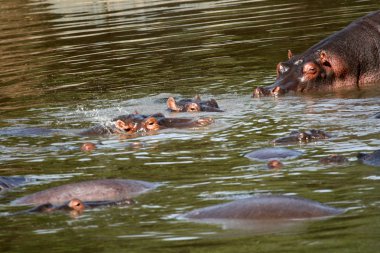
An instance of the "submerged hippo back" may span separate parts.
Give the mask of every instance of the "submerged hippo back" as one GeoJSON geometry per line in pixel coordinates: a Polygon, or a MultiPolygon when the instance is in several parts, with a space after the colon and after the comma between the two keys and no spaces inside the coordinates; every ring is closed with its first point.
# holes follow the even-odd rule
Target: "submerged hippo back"
{"type": "Polygon", "coordinates": [[[344,210],[335,208],[310,200],[297,197],[283,196],[259,196],[238,200],[231,202],[199,209],[190,212],[184,215],[184,218],[195,219],[240,219],[261,220],[284,219],[302,219],[322,217],[334,215],[344,212],[342,211],[344,210]]]}
{"type": "Polygon", "coordinates": [[[158,186],[158,184],[135,180],[111,179],[105,179],[103,180],[94,180],[68,184],[52,188],[19,198],[13,201],[12,204],[17,205],[42,205],[40,204],[50,203],[54,205],[60,205],[74,198],[80,199],[83,201],[118,201],[131,198],[150,190],[158,186]]]}

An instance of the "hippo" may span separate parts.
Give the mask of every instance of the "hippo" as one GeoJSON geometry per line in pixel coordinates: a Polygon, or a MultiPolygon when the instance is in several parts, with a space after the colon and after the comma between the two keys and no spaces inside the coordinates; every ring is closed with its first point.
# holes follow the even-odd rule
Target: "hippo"
{"type": "Polygon", "coordinates": [[[284,165],[283,164],[281,161],[277,160],[270,160],[269,162],[268,160],[267,167],[269,169],[274,169],[278,170],[282,169],[284,165]]]}
{"type": "Polygon", "coordinates": [[[218,220],[254,220],[258,221],[273,220],[292,220],[320,218],[337,215],[343,213],[344,209],[336,208],[321,203],[300,197],[280,195],[259,195],[222,204],[219,204],[191,211],[182,215],[183,218],[195,221],[209,220],[213,220],[217,223],[218,220]]]}
{"type": "Polygon", "coordinates": [[[302,155],[302,152],[285,148],[275,147],[273,147],[269,148],[264,148],[255,150],[243,156],[251,160],[256,160],[260,161],[264,160],[281,159],[290,158],[294,158],[299,156],[302,155]]]}
{"type": "Polygon", "coordinates": [[[321,130],[311,129],[312,130],[304,131],[293,131],[287,136],[274,139],[276,140],[271,141],[271,143],[276,144],[284,144],[301,143],[314,142],[318,140],[322,140],[326,139],[331,138],[331,135],[321,130]]]}
{"type": "Polygon", "coordinates": [[[343,87],[359,87],[371,83],[380,82],[380,11],[375,11],[353,22],[342,30],[337,32],[316,44],[300,55],[294,55],[289,49],[288,54],[288,60],[277,65],[277,78],[274,84],[264,87],[258,87],[254,90],[253,97],[284,94],[290,91],[301,92],[305,92],[319,90],[331,90],[343,87]]]}
{"type": "Polygon", "coordinates": [[[341,155],[333,154],[326,157],[321,158],[318,162],[326,165],[331,164],[345,164],[349,162],[349,160],[345,157],[341,155]]]}
{"type": "Polygon", "coordinates": [[[359,153],[357,156],[358,160],[367,165],[380,167],[380,150],[377,150],[370,154],[363,153],[359,153]]]}
{"type": "Polygon", "coordinates": [[[69,211],[74,213],[72,214],[79,214],[83,213],[86,209],[101,207],[105,206],[124,205],[130,205],[135,203],[134,200],[130,199],[126,199],[121,201],[90,201],[84,202],[76,198],[73,199],[61,205],[53,205],[50,203],[42,204],[25,211],[22,211],[16,214],[33,213],[50,213],[56,211],[69,211]]]}
{"type": "Polygon", "coordinates": [[[113,119],[110,125],[98,125],[91,128],[80,133],[80,135],[101,135],[118,134],[125,135],[139,133],[144,133],[158,130],[168,128],[182,128],[201,127],[209,125],[213,122],[213,118],[201,118],[197,119],[187,118],[169,118],[165,117],[162,113],[158,113],[150,115],[145,115],[136,113],[134,114],[123,115],[113,119]]]}
{"type": "Polygon", "coordinates": [[[0,176],[0,192],[9,190],[10,189],[20,186],[27,183],[31,181],[31,180],[23,176],[0,176]]]}
{"type": "Polygon", "coordinates": [[[86,152],[90,152],[96,149],[97,147],[95,146],[97,145],[91,142],[86,142],[82,144],[80,148],[82,151],[86,152]]]}
{"type": "Polygon", "coordinates": [[[55,206],[63,205],[64,203],[76,198],[84,202],[91,201],[120,201],[133,198],[141,194],[151,190],[159,186],[159,184],[136,180],[116,179],[101,179],[99,180],[92,180],[66,184],[31,194],[17,199],[11,202],[12,205],[43,205],[48,203],[55,206]]]}
{"type": "Polygon", "coordinates": [[[177,103],[176,101],[173,97],[169,97],[167,101],[167,106],[169,111],[174,112],[198,112],[202,111],[209,112],[223,112],[223,110],[219,109],[218,103],[217,103],[215,99],[211,99],[207,101],[202,101],[199,95],[198,95],[191,99],[185,99],[179,100],[177,103]]]}

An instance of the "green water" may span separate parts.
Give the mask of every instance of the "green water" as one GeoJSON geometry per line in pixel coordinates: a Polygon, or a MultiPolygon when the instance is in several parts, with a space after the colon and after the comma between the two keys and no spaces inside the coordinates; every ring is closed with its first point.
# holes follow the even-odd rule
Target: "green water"
{"type": "Polygon", "coordinates": [[[357,161],[355,154],[379,149],[380,121],[372,117],[379,109],[380,89],[376,86],[363,90],[329,94],[256,99],[250,97],[254,86],[270,84],[275,80],[275,64],[286,59],[288,48],[298,54],[355,19],[380,8],[378,1],[243,1],[239,0],[213,1],[17,1],[0,1],[0,172],[0,176],[25,175],[35,181],[0,196],[0,252],[40,252],[46,250],[57,252],[347,252],[376,252],[380,248],[379,189],[380,172],[378,168],[364,165],[357,161]],[[285,229],[263,230],[226,229],[221,225],[198,224],[176,219],[177,215],[197,208],[250,196],[256,194],[283,194],[298,195],[348,210],[344,214],[330,219],[307,222],[285,229]],[[9,215],[23,208],[10,206],[9,202],[18,197],[64,183],[98,178],[126,178],[164,183],[160,188],[137,198],[136,205],[93,209],[76,218],[64,213],[21,215],[9,215]],[[194,117],[194,114],[171,114],[165,111],[165,100],[168,96],[192,97],[196,94],[216,99],[225,113],[201,113],[195,116],[211,116],[216,122],[208,128],[183,130],[164,130],[157,134],[122,140],[117,137],[81,137],[75,134],[81,129],[110,120],[116,116],[137,111],[145,114],[160,112],[172,117],[194,117]],[[244,155],[252,150],[271,146],[268,141],[294,130],[306,130],[311,128],[322,129],[334,136],[328,141],[286,147],[305,152],[300,158],[284,160],[284,169],[278,171],[268,170],[265,163],[247,160],[244,155]],[[318,159],[329,154],[340,154],[349,158],[351,163],[339,166],[318,164],[318,159]],[[89,154],[80,151],[79,146],[86,141],[97,143],[97,149],[89,154]],[[22,129],[30,127],[57,131],[26,135],[22,129]]]}

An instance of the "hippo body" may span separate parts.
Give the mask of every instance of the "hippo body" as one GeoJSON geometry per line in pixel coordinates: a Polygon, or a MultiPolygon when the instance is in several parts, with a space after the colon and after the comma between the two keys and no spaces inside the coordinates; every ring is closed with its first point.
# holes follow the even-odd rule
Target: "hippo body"
{"type": "Polygon", "coordinates": [[[345,28],[316,44],[300,55],[293,56],[292,51],[288,51],[288,61],[277,64],[277,78],[274,84],[266,87],[259,87],[255,89],[254,96],[259,97],[265,95],[276,95],[286,93],[289,91],[304,92],[313,90],[337,89],[343,87],[359,87],[363,85],[380,81],[380,10],[369,14],[353,22],[345,28]]]}
{"type": "Polygon", "coordinates": [[[302,155],[302,152],[285,148],[274,147],[270,148],[266,148],[258,149],[247,154],[244,156],[252,160],[265,161],[275,159],[277,159],[294,158],[299,156],[302,155]]]}
{"type": "Polygon", "coordinates": [[[167,106],[169,111],[176,112],[198,112],[202,111],[207,112],[222,112],[224,111],[220,109],[218,104],[215,99],[211,99],[206,101],[202,101],[200,97],[201,96],[197,96],[192,99],[184,99],[177,101],[172,97],[169,97],[167,101],[167,106]]]}
{"type": "Polygon", "coordinates": [[[15,200],[10,204],[15,205],[41,205],[49,203],[53,205],[61,205],[75,198],[85,202],[90,201],[120,201],[133,198],[141,194],[158,187],[158,183],[153,183],[135,180],[115,179],[104,179],[100,180],[92,180],[75,183],[72,183],[55,187],[28,195],[15,200]]]}
{"type": "Polygon", "coordinates": [[[284,137],[280,137],[272,141],[273,144],[285,144],[302,143],[315,142],[315,141],[327,139],[331,137],[331,135],[326,133],[325,132],[321,130],[311,129],[312,130],[304,131],[292,131],[289,135],[284,137]]]}
{"type": "Polygon", "coordinates": [[[370,154],[363,153],[359,153],[357,156],[359,160],[363,163],[367,165],[373,166],[380,167],[380,150],[377,150],[370,154]]]}
{"type": "Polygon", "coordinates": [[[302,219],[319,218],[341,214],[344,210],[325,205],[318,202],[298,197],[278,195],[271,195],[269,196],[259,196],[236,200],[231,202],[194,210],[183,215],[184,218],[194,220],[211,219],[215,220],[222,219],[255,220],[287,220],[302,219]]]}
{"type": "Polygon", "coordinates": [[[214,119],[208,118],[201,118],[197,119],[189,118],[168,118],[163,115],[164,114],[158,113],[150,115],[137,114],[133,114],[123,115],[113,119],[110,125],[105,126],[101,125],[96,126],[80,133],[82,135],[106,135],[113,134],[130,135],[138,133],[144,133],[169,128],[184,128],[201,127],[206,126],[212,123],[214,119]]]}

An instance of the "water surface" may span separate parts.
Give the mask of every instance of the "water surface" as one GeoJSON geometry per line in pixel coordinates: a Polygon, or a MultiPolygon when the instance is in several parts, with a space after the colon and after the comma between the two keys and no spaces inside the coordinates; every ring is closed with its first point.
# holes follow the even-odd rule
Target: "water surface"
{"type": "Polygon", "coordinates": [[[298,54],[355,19],[380,8],[378,1],[279,1],[275,0],[249,1],[160,1],[17,1],[0,1],[0,176],[25,175],[33,180],[25,186],[3,194],[0,199],[0,252],[40,252],[44,247],[56,252],[282,252],[376,252],[379,247],[379,169],[361,164],[356,159],[357,152],[370,152],[379,148],[380,123],[372,116],[379,111],[380,90],[376,85],[367,89],[315,95],[289,95],[277,98],[252,99],[251,94],[255,86],[270,84],[275,80],[275,64],[286,59],[288,48],[298,54]],[[250,196],[257,194],[280,194],[297,195],[346,209],[347,213],[330,219],[306,222],[296,226],[268,228],[256,226],[252,229],[226,229],[219,225],[191,223],[176,219],[177,215],[193,209],[250,196]],[[137,199],[137,204],[129,207],[115,207],[94,209],[76,218],[64,213],[10,216],[21,208],[9,206],[9,202],[17,197],[64,183],[98,178],[125,178],[164,183],[162,187],[137,199]],[[215,118],[214,125],[200,129],[164,130],[156,134],[129,139],[115,137],[78,137],[78,130],[109,121],[114,117],[136,111],[146,114],[160,112],[172,117],[206,116],[215,118]],[[283,160],[284,169],[278,171],[268,170],[264,161],[251,161],[243,156],[250,151],[271,146],[269,141],[295,130],[305,130],[314,128],[324,130],[334,136],[328,141],[284,146],[304,153],[299,158],[283,160]],[[224,113],[179,114],[167,113],[164,101],[169,96],[190,98],[196,94],[217,100],[224,113]],[[328,166],[317,163],[320,158],[332,154],[340,154],[349,158],[350,164],[328,166]],[[84,141],[96,142],[98,148],[89,154],[78,149],[84,141]]]}

